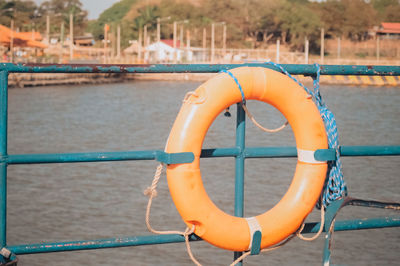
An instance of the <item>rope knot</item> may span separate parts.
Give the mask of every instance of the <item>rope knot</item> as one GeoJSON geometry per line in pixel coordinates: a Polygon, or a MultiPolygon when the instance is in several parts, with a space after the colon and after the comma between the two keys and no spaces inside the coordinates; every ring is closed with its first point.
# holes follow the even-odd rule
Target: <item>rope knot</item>
{"type": "Polygon", "coordinates": [[[148,187],[143,191],[145,192],[143,192],[145,196],[153,197],[157,197],[158,193],[156,189],[152,187],[148,187]]]}
{"type": "Polygon", "coordinates": [[[157,196],[157,190],[156,190],[158,182],[160,178],[163,169],[163,165],[161,162],[157,167],[151,186],[147,187],[144,191],[144,195],[149,197],[152,198],[157,196]]]}
{"type": "Polygon", "coordinates": [[[194,225],[193,224],[192,228],[188,227],[186,228],[183,234],[184,236],[188,236],[194,233],[196,226],[194,225]]]}

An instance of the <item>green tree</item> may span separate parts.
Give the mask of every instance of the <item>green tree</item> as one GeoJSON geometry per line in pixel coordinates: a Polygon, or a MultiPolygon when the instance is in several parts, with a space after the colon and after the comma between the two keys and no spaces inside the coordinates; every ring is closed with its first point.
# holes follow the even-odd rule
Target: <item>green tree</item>
{"type": "Polygon", "coordinates": [[[102,12],[97,20],[90,22],[88,28],[95,38],[95,39],[99,40],[104,38],[104,28],[105,24],[109,24],[112,26],[117,24],[122,23],[124,27],[122,28],[123,40],[124,44],[126,44],[127,40],[132,33],[132,29],[133,21],[126,21],[123,23],[124,18],[134,4],[138,2],[138,0],[121,0],[109,8],[102,12]]]}
{"type": "Polygon", "coordinates": [[[261,31],[263,36],[262,39],[264,42],[268,42],[270,40],[274,40],[280,38],[282,31],[279,24],[279,19],[277,18],[277,14],[278,10],[282,9],[285,4],[285,2],[281,1],[274,1],[270,3],[269,2],[268,8],[263,9],[262,14],[262,16],[260,20],[261,27],[261,31]]]}
{"type": "Polygon", "coordinates": [[[32,26],[32,22],[35,17],[35,11],[37,7],[33,1],[26,1],[18,0],[10,1],[0,0],[0,24],[10,27],[12,18],[14,21],[14,25],[15,29],[19,29],[22,31],[26,31],[31,30],[32,26]]]}
{"type": "Polygon", "coordinates": [[[82,35],[85,31],[87,24],[87,17],[88,13],[83,8],[82,3],[78,0],[50,0],[42,3],[37,10],[37,27],[40,31],[44,32],[46,29],[46,17],[49,16],[51,23],[50,32],[60,32],[61,23],[64,22],[66,29],[69,25],[70,14],[73,13],[74,34],[82,35]]]}
{"type": "Polygon", "coordinates": [[[346,7],[344,3],[340,1],[334,0],[330,0],[320,3],[316,3],[312,5],[312,9],[318,14],[321,21],[321,25],[324,29],[327,35],[341,37],[344,33],[345,17],[346,7]]]}
{"type": "Polygon", "coordinates": [[[377,11],[378,13],[382,13],[385,12],[386,8],[390,6],[394,6],[399,5],[399,1],[397,0],[372,0],[371,2],[373,6],[377,11]]]}
{"type": "Polygon", "coordinates": [[[139,16],[134,19],[134,30],[139,31],[139,29],[142,29],[144,25],[148,25],[148,30],[154,30],[156,27],[157,22],[156,21],[159,16],[158,13],[158,7],[156,6],[146,6],[138,10],[139,14],[139,16]]]}
{"type": "Polygon", "coordinates": [[[307,4],[301,3],[297,3],[293,1],[287,1],[282,7],[277,10],[276,15],[275,22],[278,26],[281,31],[281,39],[283,43],[289,42],[293,48],[300,49],[303,47],[304,42],[305,38],[308,38],[312,46],[318,39],[318,35],[321,23],[319,18],[316,13],[311,10],[307,4]]]}
{"type": "Polygon", "coordinates": [[[365,40],[367,37],[367,33],[369,29],[377,23],[377,16],[375,11],[371,4],[367,3],[363,0],[342,0],[343,5],[346,7],[344,14],[344,21],[343,30],[344,36],[357,41],[365,40]]]}
{"type": "Polygon", "coordinates": [[[170,17],[169,20],[164,22],[164,26],[161,29],[161,38],[167,39],[171,39],[173,36],[173,22],[186,20],[189,22],[184,26],[190,29],[194,32],[198,32],[200,28],[209,25],[210,19],[202,15],[202,9],[193,5],[189,2],[178,2],[174,0],[162,0],[156,13],[157,17],[164,18],[170,17]]]}
{"type": "Polygon", "coordinates": [[[318,14],[325,30],[328,36],[341,37],[348,38],[355,41],[365,40],[368,36],[367,31],[377,24],[377,11],[374,9],[372,4],[362,0],[327,0],[329,1],[318,3],[314,3],[313,7],[318,14]]]}
{"type": "Polygon", "coordinates": [[[373,0],[372,3],[373,6],[377,12],[379,22],[400,22],[400,2],[397,0],[373,0]]]}
{"type": "Polygon", "coordinates": [[[274,24],[276,10],[277,11],[282,5],[282,1],[270,0],[248,0],[245,5],[243,9],[245,20],[245,24],[243,30],[244,35],[247,40],[251,40],[253,49],[263,45],[270,39],[273,37],[273,32],[276,32],[275,22],[274,24]]]}
{"type": "Polygon", "coordinates": [[[393,5],[395,6],[390,6],[386,8],[385,12],[383,14],[383,18],[382,16],[381,22],[400,22],[400,5],[393,5]]]}
{"type": "Polygon", "coordinates": [[[264,10],[269,10],[278,2],[274,0],[248,0],[244,1],[240,0],[226,0],[218,1],[206,0],[202,9],[202,13],[206,15],[210,22],[225,22],[227,25],[227,30],[229,33],[228,38],[230,46],[243,46],[243,44],[252,47],[256,47],[259,34],[263,37],[262,20],[263,16],[265,15],[264,10]]]}

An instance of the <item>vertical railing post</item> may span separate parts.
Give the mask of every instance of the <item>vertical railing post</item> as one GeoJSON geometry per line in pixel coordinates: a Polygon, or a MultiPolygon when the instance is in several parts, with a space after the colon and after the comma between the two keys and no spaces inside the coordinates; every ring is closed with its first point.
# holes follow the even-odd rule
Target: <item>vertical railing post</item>
{"type": "Polygon", "coordinates": [[[8,72],[3,69],[0,73],[0,249],[6,246],[6,218],[7,196],[7,164],[6,160],[7,154],[7,131],[8,97],[8,72]]]}
{"type": "MultiPolygon", "coordinates": [[[[245,167],[244,164],[245,156],[244,158],[245,140],[245,113],[240,102],[237,105],[237,113],[236,136],[236,146],[240,151],[239,155],[235,159],[235,216],[239,217],[243,217],[244,213],[244,171],[245,167]]],[[[242,252],[234,252],[234,260],[241,256],[242,252]]],[[[236,265],[242,265],[242,262],[240,262],[236,265]]]]}

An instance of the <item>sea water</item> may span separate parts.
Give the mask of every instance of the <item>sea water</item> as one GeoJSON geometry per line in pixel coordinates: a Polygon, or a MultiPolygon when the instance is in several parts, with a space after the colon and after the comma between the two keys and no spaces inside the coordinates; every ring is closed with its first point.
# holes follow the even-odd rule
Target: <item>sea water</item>
{"type": "MultiPolygon", "coordinates": [[[[39,153],[55,153],[163,149],[174,120],[186,93],[196,88],[200,82],[135,81],[130,83],[9,89],[8,154],[39,153]]],[[[149,235],[145,225],[145,212],[147,199],[142,192],[152,181],[157,161],[125,161],[113,162],[29,165],[12,165],[8,167],[8,192],[7,241],[8,245],[145,235],[149,235]]],[[[322,96],[336,117],[341,145],[400,145],[400,89],[395,87],[351,87],[326,85],[321,88],[322,96]]],[[[20,265],[192,265],[183,243],[18,256],[20,265]]],[[[332,263],[343,265],[398,265],[400,258],[400,230],[396,228],[338,232],[333,235],[332,263]]],[[[343,169],[350,196],[387,201],[400,201],[399,169],[400,157],[343,157],[343,169]]],[[[253,216],[264,212],[276,204],[288,188],[295,169],[296,158],[247,159],[245,171],[245,216],[253,216]]],[[[234,211],[234,158],[203,158],[200,164],[206,191],[218,207],[232,215],[234,211]]],[[[324,240],[322,236],[312,243],[294,239],[281,249],[245,259],[245,265],[321,265],[324,240]]],[[[151,212],[151,225],[158,230],[185,230],[184,225],[170,198],[164,174],[160,182],[151,212]]],[[[230,119],[220,115],[211,127],[204,142],[203,148],[234,147],[235,141],[236,106],[232,106],[230,119]]],[[[264,133],[247,120],[246,146],[296,146],[292,131],[289,127],[278,133],[264,133]]],[[[221,250],[201,240],[191,244],[194,255],[204,265],[227,265],[233,260],[232,252],[221,250]]],[[[260,123],[271,128],[280,126],[285,120],[281,114],[267,104],[249,101],[248,107],[260,123]]],[[[357,207],[345,207],[338,216],[338,220],[399,215],[395,211],[357,207]]],[[[316,209],[307,221],[319,221],[319,213],[316,209]]]]}

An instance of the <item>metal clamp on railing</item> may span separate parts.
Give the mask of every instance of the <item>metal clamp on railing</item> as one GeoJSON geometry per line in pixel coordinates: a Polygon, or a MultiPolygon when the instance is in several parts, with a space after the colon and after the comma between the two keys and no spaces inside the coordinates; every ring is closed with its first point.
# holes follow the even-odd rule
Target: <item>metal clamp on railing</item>
{"type": "MultiPolygon", "coordinates": [[[[328,148],[330,149],[319,149],[315,151],[314,156],[315,160],[320,161],[333,161],[337,159],[336,153],[337,154],[336,150],[332,148],[328,148]]],[[[339,155],[340,153],[340,146],[339,148],[339,155]]]]}
{"type": "Polygon", "coordinates": [[[155,159],[159,162],[161,162],[167,164],[173,164],[190,163],[194,161],[194,155],[192,152],[172,153],[168,153],[161,151],[156,151],[155,159]]]}
{"type": "Polygon", "coordinates": [[[261,243],[262,233],[258,230],[254,232],[252,240],[251,249],[251,255],[258,255],[260,253],[260,249],[261,243]]]}

